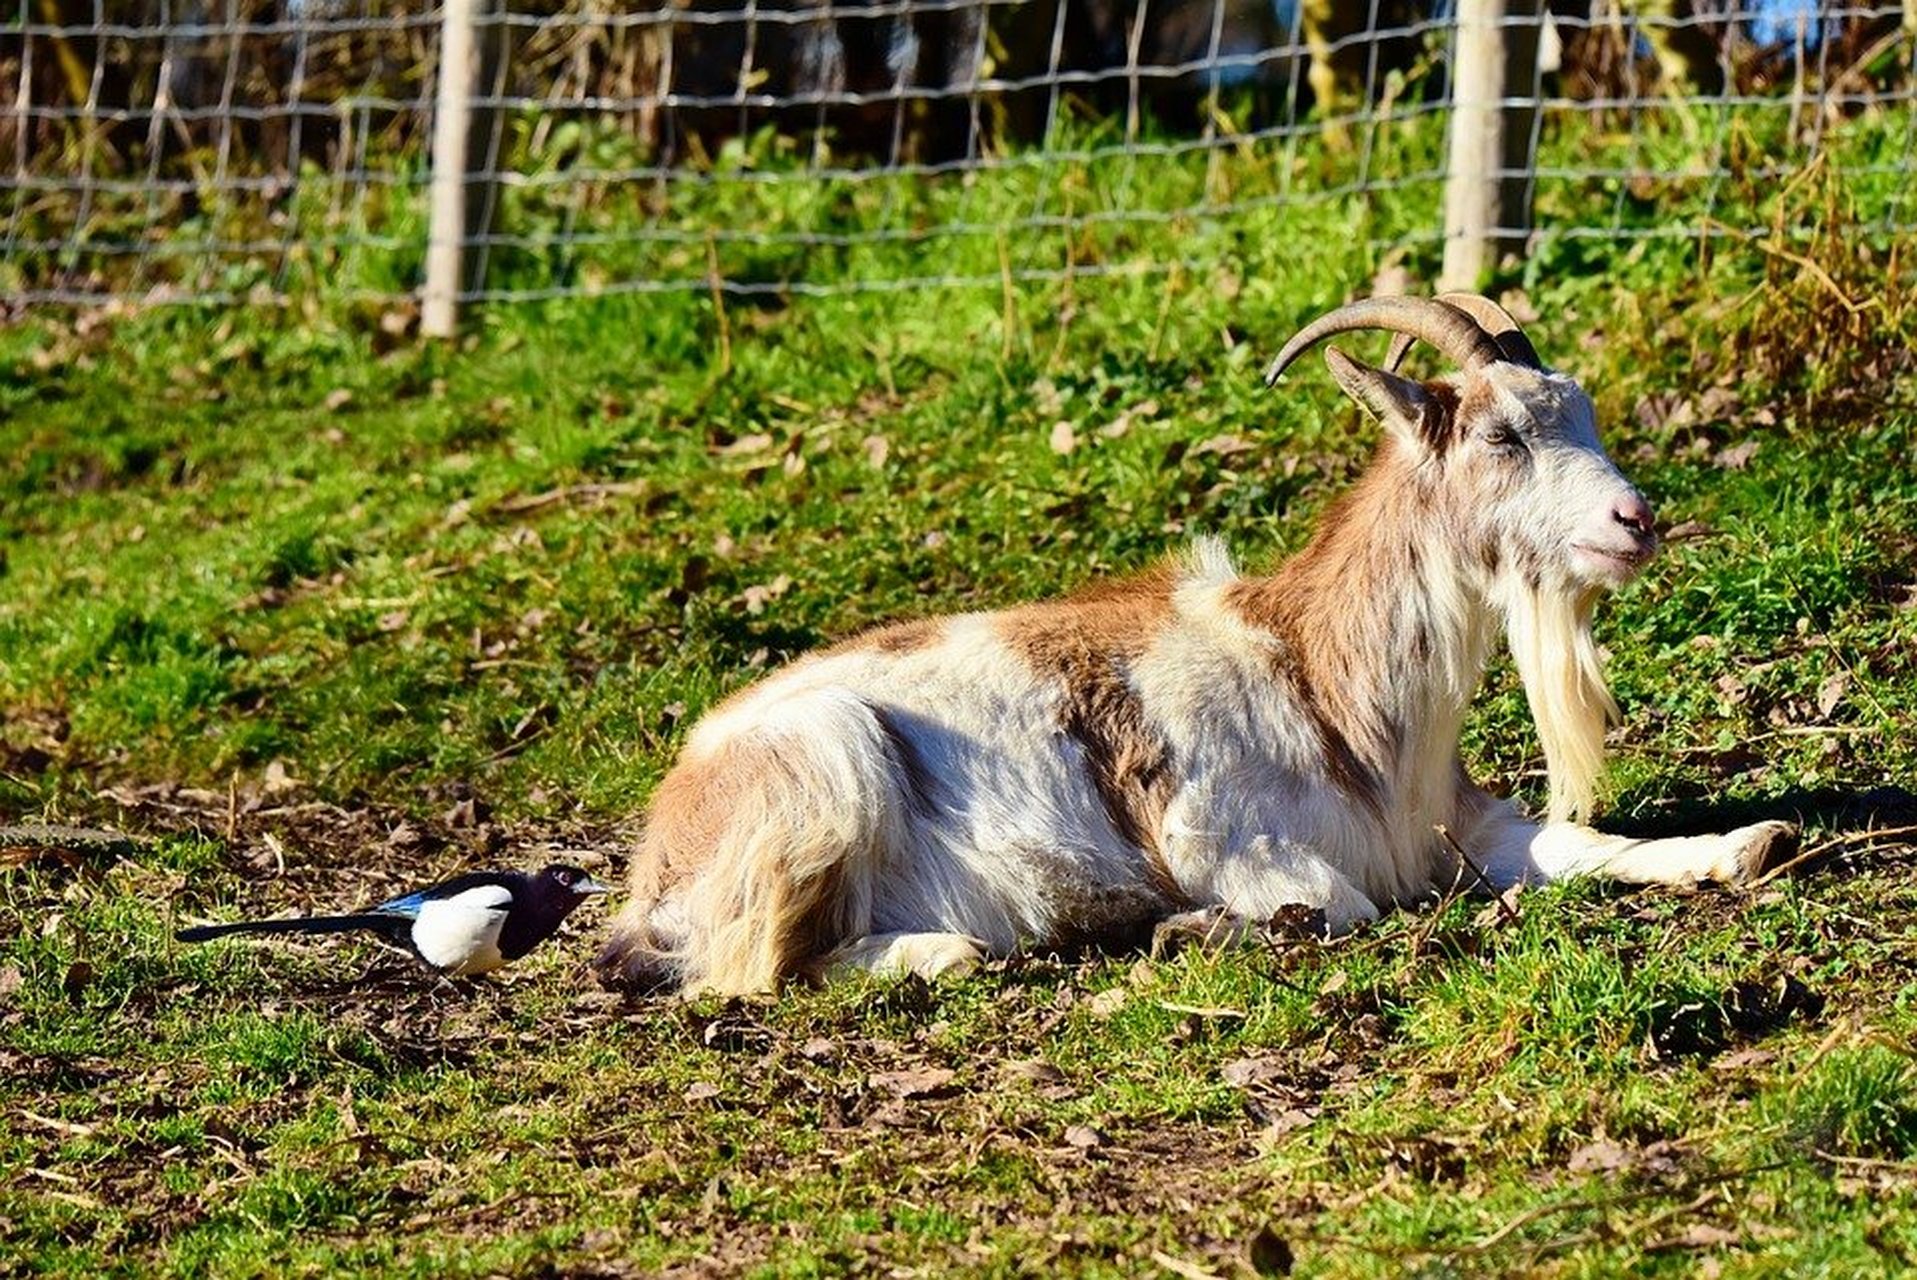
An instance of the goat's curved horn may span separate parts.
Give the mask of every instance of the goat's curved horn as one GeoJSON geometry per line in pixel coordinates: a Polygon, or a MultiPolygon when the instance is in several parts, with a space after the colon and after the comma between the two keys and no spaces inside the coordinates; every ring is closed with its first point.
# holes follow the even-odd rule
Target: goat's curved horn
{"type": "MultiPolygon", "coordinates": [[[[1505,360],[1529,368],[1540,369],[1544,367],[1540,356],[1515,319],[1502,306],[1483,296],[1465,292],[1448,292],[1436,296],[1436,300],[1468,314],[1497,344],[1505,360]]],[[[1393,342],[1382,368],[1395,373],[1408,352],[1417,340],[1415,336],[1401,333],[1393,342]]]]}
{"type": "Polygon", "coordinates": [[[1293,335],[1266,372],[1266,385],[1270,387],[1293,361],[1313,344],[1329,336],[1355,330],[1382,329],[1428,342],[1468,372],[1507,357],[1503,351],[1468,312],[1434,299],[1399,296],[1364,298],[1321,317],[1293,335]]]}

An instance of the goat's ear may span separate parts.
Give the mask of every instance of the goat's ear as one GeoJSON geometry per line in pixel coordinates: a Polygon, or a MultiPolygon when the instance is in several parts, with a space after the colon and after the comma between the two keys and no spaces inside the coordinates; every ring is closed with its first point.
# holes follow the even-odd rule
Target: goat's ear
{"type": "Polygon", "coordinates": [[[1405,443],[1419,449],[1428,449],[1443,435],[1446,408],[1420,383],[1354,360],[1334,347],[1326,346],[1325,359],[1335,380],[1348,395],[1377,418],[1405,443]]]}

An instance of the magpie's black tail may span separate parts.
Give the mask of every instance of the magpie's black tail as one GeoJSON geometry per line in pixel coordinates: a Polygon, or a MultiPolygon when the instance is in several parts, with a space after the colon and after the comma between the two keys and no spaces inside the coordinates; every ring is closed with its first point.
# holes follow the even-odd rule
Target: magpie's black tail
{"type": "Polygon", "coordinates": [[[407,918],[383,913],[356,913],[345,915],[235,922],[191,927],[176,932],[176,939],[183,942],[200,942],[235,934],[322,934],[364,930],[376,932],[390,940],[404,944],[409,934],[411,922],[407,918]]]}

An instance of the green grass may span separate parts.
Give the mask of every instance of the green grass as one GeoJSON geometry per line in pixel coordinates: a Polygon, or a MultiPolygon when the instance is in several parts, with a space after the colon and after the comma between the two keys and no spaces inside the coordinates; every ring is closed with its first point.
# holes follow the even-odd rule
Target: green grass
{"type": "MultiPolygon", "coordinates": [[[[1908,838],[1859,839],[1866,826],[1909,823],[1917,761],[1917,322],[1911,262],[1866,231],[1892,194],[1847,181],[1840,164],[1785,193],[1725,183],[1719,216],[1787,227],[1776,242],[1556,242],[1509,280],[1538,312],[1537,345],[1592,389],[1611,452],[1685,534],[1600,616],[1624,709],[1608,823],[1661,830],[1791,813],[1830,854],[1807,873],[1744,892],[1624,893],[1585,884],[1526,895],[1513,921],[1469,901],[1394,917],[1350,939],[1222,955],[1029,957],[950,984],[855,982],[759,1003],[622,1005],[590,985],[591,916],[500,980],[451,987],[357,943],[177,946],[169,935],[185,918],[340,906],[476,861],[620,860],[648,792],[701,708],[791,656],[880,620],[1027,600],[1147,563],[1209,531],[1258,565],[1294,548],[1362,462],[1370,432],[1315,373],[1262,392],[1256,370],[1298,322],[1364,288],[1381,263],[1352,225],[1413,225],[1417,210],[1356,199],[1141,231],[1075,249],[1111,266],[1183,259],[1183,268],[1028,287],[748,303],[673,296],[496,308],[456,347],[392,339],[374,311],[330,295],[285,313],[158,311],[102,323],[48,314],[0,332],[0,812],[116,824],[151,842],[117,863],[10,855],[0,879],[0,1229],[11,1268],[42,1274],[1159,1274],[1172,1264],[1235,1275],[1262,1230],[1291,1248],[1300,1274],[1863,1274],[1903,1269],[1917,1252],[1917,952],[1908,838]]],[[[1497,667],[1466,736],[1473,767],[1535,803],[1540,763],[1514,680],[1497,667]]],[[[1226,158],[1222,181],[1272,182],[1267,157],[1226,158]]],[[[1141,198],[1088,171],[1086,199],[1141,198]]],[[[1011,186],[975,197],[988,212],[1028,195],[1011,186]]]]}

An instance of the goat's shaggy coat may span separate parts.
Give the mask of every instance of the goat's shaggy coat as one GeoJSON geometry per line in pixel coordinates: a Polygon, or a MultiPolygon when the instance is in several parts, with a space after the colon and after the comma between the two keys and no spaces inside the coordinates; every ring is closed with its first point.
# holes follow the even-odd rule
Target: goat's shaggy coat
{"type": "Polygon", "coordinates": [[[1365,476],[1330,510],[1310,545],[1270,576],[1241,576],[1218,544],[1202,540],[1180,562],[1050,603],[887,627],[797,662],[706,715],[656,794],[627,904],[599,961],[609,981],[743,993],[844,966],[940,972],[1026,945],[1100,938],[1186,910],[1216,908],[1253,923],[1295,903],[1321,909],[1333,931],[1483,874],[1498,886],[1588,871],[1653,882],[1748,876],[1785,832],[1777,823],[1693,840],[1626,842],[1562,820],[1589,815],[1602,767],[1605,723],[1615,716],[1588,625],[1599,590],[1631,576],[1654,547],[1647,508],[1598,447],[1590,401],[1571,379],[1541,368],[1513,325],[1481,298],[1358,304],[1301,333],[1294,349],[1340,327],[1391,327],[1436,342],[1466,366],[1461,380],[1419,385],[1327,352],[1337,380],[1391,428],[1365,476]],[[1550,770],[1552,825],[1540,829],[1468,782],[1456,752],[1460,726],[1501,630],[1528,693],[1550,770]],[[1471,856],[1469,874],[1441,827],[1471,856]]]}

